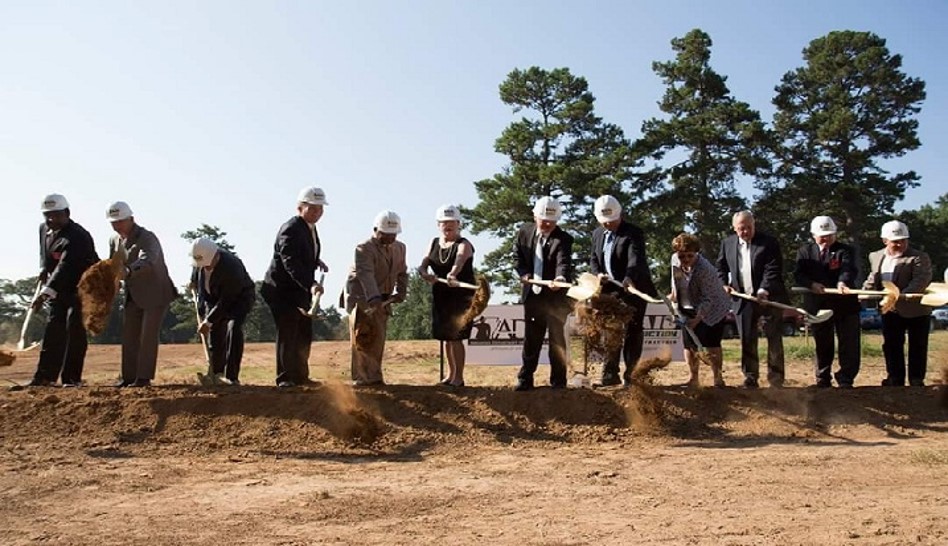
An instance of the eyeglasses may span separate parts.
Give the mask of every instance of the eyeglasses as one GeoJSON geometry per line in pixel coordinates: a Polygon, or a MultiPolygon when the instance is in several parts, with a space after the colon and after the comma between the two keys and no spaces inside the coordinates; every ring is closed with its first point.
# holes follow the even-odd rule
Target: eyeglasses
{"type": "Polygon", "coordinates": [[[681,259],[690,259],[688,260],[695,258],[697,254],[696,252],[678,252],[677,254],[680,260],[681,259]]]}

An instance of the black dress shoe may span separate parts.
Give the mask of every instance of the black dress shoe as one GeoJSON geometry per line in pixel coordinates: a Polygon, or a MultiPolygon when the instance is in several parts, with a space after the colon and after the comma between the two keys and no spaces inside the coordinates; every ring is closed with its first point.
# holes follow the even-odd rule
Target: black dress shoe
{"type": "Polygon", "coordinates": [[[54,382],[44,379],[34,378],[24,386],[31,387],[42,387],[53,386],[54,382]]]}
{"type": "Polygon", "coordinates": [[[151,385],[151,380],[145,379],[139,379],[126,386],[130,387],[135,388],[150,387],[151,385]]]}
{"type": "Polygon", "coordinates": [[[296,386],[296,383],[295,383],[291,381],[281,381],[276,384],[280,388],[291,388],[296,386]]]}
{"type": "Polygon", "coordinates": [[[551,384],[551,389],[555,390],[559,390],[567,388],[565,383],[553,383],[555,384],[551,384]]]}
{"type": "Polygon", "coordinates": [[[743,387],[749,389],[757,389],[759,386],[758,380],[750,377],[746,377],[743,383],[743,387]]]}
{"type": "Polygon", "coordinates": [[[816,382],[815,386],[818,388],[829,388],[833,385],[830,379],[820,379],[816,382]]]}
{"type": "Polygon", "coordinates": [[[885,378],[881,383],[882,386],[904,386],[904,381],[897,382],[890,378],[885,378]]]}
{"type": "Polygon", "coordinates": [[[516,391],[520,391],[520,392],[532,390],[534,387],[531,382],[523,381],[518,381],[514,389],[516,391]]]}

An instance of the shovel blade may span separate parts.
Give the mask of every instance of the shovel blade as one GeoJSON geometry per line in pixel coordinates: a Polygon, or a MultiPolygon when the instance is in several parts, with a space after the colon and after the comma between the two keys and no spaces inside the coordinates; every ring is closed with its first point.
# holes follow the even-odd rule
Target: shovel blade
{"type": "Polygon", "coordinates": [[[807,324],[816,324],[825,322],[830,319],[833,315],[833,311],[826,309],[820,309],[816,315],[805,314],[805,320],[807,324]]]}
{"type": "Polygon", "coordinates": [[[948,304],[948,293],[927,293],[921,297],[920,302],[924,305],[934,307],[939,307],[948,304]]]}

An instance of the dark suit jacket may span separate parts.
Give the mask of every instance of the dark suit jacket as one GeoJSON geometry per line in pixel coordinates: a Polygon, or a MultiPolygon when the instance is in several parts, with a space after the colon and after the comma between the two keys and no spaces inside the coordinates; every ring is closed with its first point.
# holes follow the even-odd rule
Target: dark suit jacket
{"type": "MultiPolygon", "coordinates": [[[[854,249],[849,245],[836,241],[828,249],[826,256],[821,261],[819,244],[811,242],[799,248],[795,264],[794,277],[796,285],[808,288],[815,282],[827,288],[837,288],[839,283],[843,283],[850,288],[855,288],[856,278],[858,274],[854,249]]],[[[814,313],[820,309],[830,309],[837,313],[855,313],[859,311],[860,305],[857,296],[821,295],[807,293],[804,297],[804,306],[808,312],[814,313]]]]}
{"type": "MultiPolygon", "coordinates": [[[[756,296],[759,290],[766,290],[770,300],[789,304],[788,294],[783,279],[783,269],[782,256],[777,239],[758,230],[750,241],[750,255],[752,266],[752,295],[756,296]]],[[[739,267],[739,237],[733,233],[722,242],[717,262],[718,274],[723,283],[743,292],[739,267]]],[[[739,310],[747,300],[737,299],[734,308],[739,310]]]]}
{"type": "Polygon", "coordinates": [[[75,297],[79,281],[84,271],[99,261],[91,235],[80,225],[71,220],[48,241],[46,234],[48,229],[45,224],[40,224],[39,233],[42,271],[47,274],[46,286],[57,292],[57,298],[75,297]]]}
{"type": "MultiPolygon", "coordinates": [[[[314,245],[313,232],[300,216],[294,216],[280,227],[274,246],[272,259],[261,288],[261,294],[270,307],[295,307],[308,309],[311,304],[311,288],[314,283],[319,256],[314,245]]],[[[316,245],[320,244],[317,231],[316,236],[316,245]]]]}
{"type": "MultiPolygon", "coordinates": [[[[560,276],[568,282],[572,282],[572,251],[573,237],[557,226],[553,230],[547,239],[543,248],[543,263],[542,280],[552,280],[560,276]]],[[[516,239],[516,261],[515,268],[520,278],[528,274],[533,275],[537,238],[537,226],[533,223],[527,223],[521,227],[516,239]]],[[[555,292],[544,286],[540,295],[547,296],[555,294],[555,298],[566,298],[564,288],[555,292]]],[[[522,302],[530,295],[534,295],[531,289],[533,285],[526,284],[523,288],[522,295],[522,302]]]]}
{"type": "Polygon", "coordinates": [[[203,318],[208,322],[213,323],[221,320],[230,319],[243,320],[251,309],[255,300],[254,283],[247,272],[244,265],[240,259],[223,249],[219,249],[218,254],[220,258],[207,283],[205,268],[196,268],[196,277],[195,281],[198,288],[203,318]]]}
{"type": "MultiPolygon", "coordinates": [[[[932,268],[929,256],[925,253],[909,247],[896,262],[893,272],[892,280],[902,293],[924,293],[932,278],[932,268]]],[[[881,267],[885,252],[884,248],[869,254],[870,273],[864,284],[865,289],[882,290],[881,267]]],[[[899,299],[896,304],[895,312],[904,317],[911,318],[927,315],[931,313],[931,308],[920,303],[918,299],[899,299]]]]}
{"type": "MultiPolygon", "coordinates": [[[[652,281],[646,255],[644,234],[641,229],[623,219],[617,228],[611,256],[609,257],[611,269],[616,281],[624,282],[630,282],[638,289],[650,295],[657,297],[657,291],[652,281]]],[[[597,275],[607,273],[606,262],[602,252],[607,230],[599,225],[592,234],[592,250],[589,261],[591,273],[597,275]]],[[[640,302],[640,297],[628,295],[640,302]]],[[[607,285],[609,292],[614,290],[607,285]]]]}

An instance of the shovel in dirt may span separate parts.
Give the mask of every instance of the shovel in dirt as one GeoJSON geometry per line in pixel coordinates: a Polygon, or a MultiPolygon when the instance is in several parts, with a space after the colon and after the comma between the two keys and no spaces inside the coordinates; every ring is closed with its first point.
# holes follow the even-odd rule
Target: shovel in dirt
{"type": "Polygon", "coordinates": [[[805,317],[806,324],[816,324],[824,322],[833,317],[833,310],[822,309],[818,311],[816,315],[811,314],[803,309],[780,303],[769,300],[762,300],[756,297],[736,291],[732,291],[730,295],[754,302],[760,305],[768,305],[782,309],[794,311],[805,317]]]}
{"type": "MultiPolygon", "coordinates": [[[[207,340],[205,334],[199,331],[200,340],[204,354],[207,367],[207,373],[196,372],[199,383],[203,386],[212,386],[230,383],[222,377],[217,376],[214,372],[208,349],[207,340]]],[[[201,321],[198,306],[198,300],[196,292],[193,289],[191,292],[194,306],[197,324],[200,325],[201,321]]]]}

